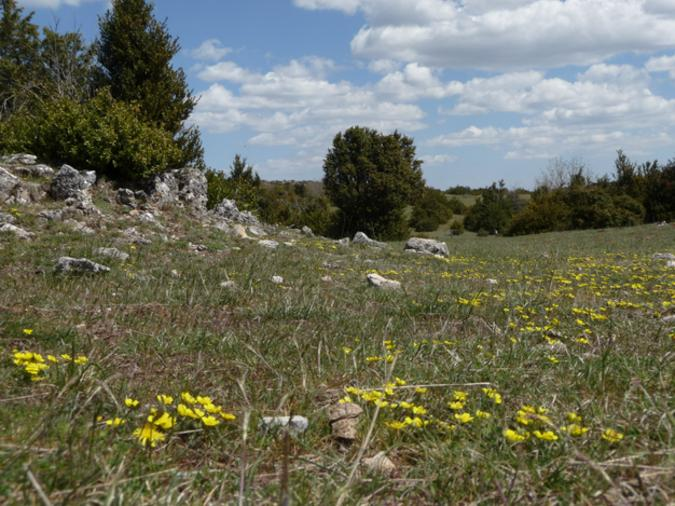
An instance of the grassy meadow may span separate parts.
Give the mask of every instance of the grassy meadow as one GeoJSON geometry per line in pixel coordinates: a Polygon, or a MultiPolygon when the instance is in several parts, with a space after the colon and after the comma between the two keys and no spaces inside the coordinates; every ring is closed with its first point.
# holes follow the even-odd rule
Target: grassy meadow
{"type": "Polygon", "coordinates": [[[0,236],[0,504],[334,504],[668,504],[675,500],[673,368],[675,329],[663,318],[675,313],[675,269],[651,257],[655,252],[675,252],[674,225],[548,234],[513,238],[446,237],[451,257],[442,259],[403,252],[403,243],[391,243],[384,249],[349,246],[280,229],[269,237],[282,243],[277,250],[265,249],[254,240],[234,238],[169,209],[158,217],[164,228],[141,222],[117,205],[97,203],[110,218],[91,235],[81,235],[61,223],[39,224],[36,207],[12,209],[18,224],[36,234],[30,241],[0,236]],[[340,402],[361,405],[357,439],[350,446],[333,440],[326,408],[340,402]],[[112,268],[103,275],[65,276],[53,273],[57,257],[88,257],[112,268]],[[303,434],[259,430],[261,416],[302,415],[310,420],[303,434]],[[366,274],[374,271],[403,283],[401,291],[382,291],[367,285],[366,274]],[[118,244],[121,229],[133,226],[153,240],[147,245],[118,244]],[[366,468],[362,461],[384,451],[396,468],[385,473],[366,468]],[[114,245],[131,255],[126,262],[98,257],[93,250],[114,245]],[[194,251],[190,244],[206,245],[206,251],[194,251]]]}

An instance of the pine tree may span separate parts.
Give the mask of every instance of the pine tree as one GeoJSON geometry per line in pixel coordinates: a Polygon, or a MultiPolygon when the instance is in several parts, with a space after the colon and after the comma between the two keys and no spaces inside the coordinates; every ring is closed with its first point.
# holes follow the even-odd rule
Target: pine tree
{"type": "Polygon", "coordinates": [[[0,6],[2,10],[0,18],[0,120],[19,110],[35,95],[39,81],[38,77],[39,63],[39,39],[37,26],[31,22],[33,13],[23,16],[23,9],[18,7],[15,0],[0,0],[0,6]]]}
{"type": "Polygon", "coordinates": [[[112,7],[99,21],[100,37],[96,45],[98,66],[96,81],[97,87],[109,87],[115,99],[138,105],[142,119],[171,133],[183,154],[183,163],[200,163],[204,155],[197,128],[186,129],[184,123],[196,105],[196,100],[188,88],[183,70],[172,68],[171,61],[180,49],[178,39],[171,36],[168,31],[166,21],[160,23],[153,15],[153,5],[145,0],[113,0],[112,7]]]}

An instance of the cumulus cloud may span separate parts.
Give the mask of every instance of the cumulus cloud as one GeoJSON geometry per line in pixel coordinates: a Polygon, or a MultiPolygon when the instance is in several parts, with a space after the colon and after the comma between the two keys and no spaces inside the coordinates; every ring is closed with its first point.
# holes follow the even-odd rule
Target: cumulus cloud
{"type": "Polygon", "coordinates": [[[29,8],[48,8],[55,9],[60,7],[63,5],[76,7],[84,3],[100,2],[104,0],[18,0],[18,5],[29,8]]]}
{"type": "Polygon", "coordinates": [[[590,65],[625,52],[652,51],[675,47],[675,18],[673,0],[508,0],[497,2],[486,0],[419,0],[413,3],[406,0],[361,0],[348,2],[349,8],[341,7],[342,2],[331,0],[295,0],[298,7],[317,9],[338,9],[348,13],[362,11],[368,23],[352,38],[351,49],[356,56],[372,60],[390,59],[436,67],[505,70],[558,67],[568,65],[590,65]]]}
{"type": "Polygon", "coordinates": [[[324,151],[337,132],[357,123],[388,132],[396,128],[412,132],[423,127],[424,112],[416,105],[384,98],[368,86],[356,86],[346,81],[334,81],[325,76],[336,67],[331,60],[313,57],[292,61],[264,73],[252,72],[232,62],[222,62],[204,68],[199,75],[203,80],[214,81],[202,94],[191,120],[208,132],[222,133],[244,128],[251,130],[250,144],[266,146],[293,146],[311,151],[312,157],[324,151]]]}
{"type": "Polygon", "coordinates": [[[666,72],[669,74],[670,78],[675,80],[675,55],[670,56],[664,56],[651,58],[647,61],[645,65],[645,69],[650,72],[666,72]]]}
{"type": "Polygon", "coordinates": [[[198,47],[190,51],[190,55],[196,60],[211,61],[216,61],[220,60],[232,51],[231,48],[224,47],[219,39],[213,38],[206,40],[198,47]]]}
{"type": "MultiPolygon", "coordinates": [[[[522,120],[520,125],[505,128],[472,126],[432,138],[429,145],[455,148],[470,146],[491,146],[506,150],[506,158],[547,158],[555,156],[565,149],[615,149],[620,146],[629,147],[642,151],[646,146],[666,146],[675,128],[675,100],[653,94],[648,87],[649,79],[646,70],[627,65],[597,64],[581,73],[572,81],[556,78],[547,78],[540,72],[511,73],[483,79],[473,79],[463,84],[456,106],[445,113],[453,116],[507,112],[520,114],[522,120]]],[[[651,66],[659,68],[667,67],[667,63],[659,60],[651,66]]]]}

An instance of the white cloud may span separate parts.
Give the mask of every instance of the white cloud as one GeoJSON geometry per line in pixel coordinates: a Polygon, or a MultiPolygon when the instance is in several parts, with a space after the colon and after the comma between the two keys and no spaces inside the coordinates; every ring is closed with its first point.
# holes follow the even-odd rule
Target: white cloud
{"type": "Polygon", "coordinates": [[[409,63],[401,70],[390,73],[383,77],[377,85],[377,91],[384,96],[390,96],[402,101],[413,101],[422,98],[429,98],[440,99],[458,93],[461,89],[461,83],[454,82],[447,84],[442,83],[433,69],[413,63],[409,63]]]}
{"type": "Polygon", "coordinates": [[[266,73],[251,72],[232,62],[223,62],[204,68],[199,75],[204,80],[217,81],[202,93],[191,120],[207,131],[221,133],[243,128],[251,130],[250,144],[268,146],[292,146],[309,151],[312,157],[323,153],[336,133],[357,123],[384,131],[394,130],[415,131],[423,127],[424,112],[416,105],[381,97],[374,89],[354,85],[346,81],[331,81],[325,76],[336,67],[332,61],[314,57],[308,57],[279,66],[266,73]]]}
{"type": "Polygon", "coordinates": [[[295,0],[298,7],[336,9],[351,13],[361,9],[368,22],[353,38],[351,48],[356,56],[372,60],[389,59],[429,66],[450,68],[511,69],[551,68],[567,65],[589,65],[626,52],[652,51],[675,47],[675,18],[673,0],[509,0],[505,1],[473,0],[458,1],[442,0],[364,0],[348,2],[348,8],[342,7],[342,2],[331,0],[295,0]]]}
{"type": "Polygon", "coordinates": [[[669,74],[670,78],[675,80],[675,55],[670,56],[664,56],[651,58],[646,62],[645,67],[647,71],[652,72],[666,72],[669,74]]]}
{"type": "Polygon", "coordinates": [[[430,154],[417,157],[424,161],[424,166],[432,166],[445,165],[453,162],[457,160],[457,156],[448,154],[430,154]]]}
{"type": "Polygon", "coordinates": [[[102,0],[18,0],[18,4],[23,7],[32,8],[45,8],[56,9],[64,5],[66,6],[77,7],[84,3],[90,3],[104,1],[102,0]]]}
{"type": "Polygon", "coordinates": [[[206,40],[198,47],[190,51],[190,55],[196,60],[211,61],[217,61],[221,59],[232,51],[231,48],[224,47],[219,39],[214,38],[206,40]]]}

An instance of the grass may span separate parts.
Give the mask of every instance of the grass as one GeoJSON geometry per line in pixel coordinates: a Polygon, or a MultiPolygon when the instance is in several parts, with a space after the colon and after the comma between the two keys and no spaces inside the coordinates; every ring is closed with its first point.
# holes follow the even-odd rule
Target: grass
{"type": "Polygon", "coordinates": [[[542,503],[585,504],[629,502],[664,504],[673,501],[673,329],[661,320],[675,308],[675,270],[650,257],[656,252],[673,252],[674,226],[558,233],[515,238],[463,236],[447,239],[452,255],[446,260],[404,253],[402,243],[391,243],[385,250],[340,246],[328,240],[279,233],[277,239],[295,243],[270,252],[250,240],[232,239],[171,209],[161,215],[164,231],[142,223],[109,204],[107,220],[94,236],[82,236],[57,223],[40,225],[35,208],[17,208],[18,224],[37,233],[32,242],[0,237],[0,502],[9,504],[68,503],[186,504],[225,503],[269,504],[286,497],[296,504],[365,503],[542,503]],[[153,407],[173,413],[181,392],[206,395],[237,419],[211,427],[183,417],[154,448],[143,446],[133,434],[153,407]],[[325,409],[346,396],[363,407],[358,440],[346,448],[333,441],[325,409]],[[37,383],[12,362],[14,350],[87,357],[81,365],[59,358],[37,383]],[[53,274],[54,259],[63,255],[92,258],[112,267],[106,275],[62,277],[53,274]],[[117,244],[121,229],[133,225],[153,239],[151,245],[117,245],[132,256],[126,263],[95,257],[95,248],[117,244]],[[291,437],[257,428],[262,415],[305,415],[311,421],[306,433],[291,437]],[[393,476],[381,476],[358,465],[357,455],[371,456],[383,450],[398,467],[393,476]],[[401,292],[381,292],[367,286],[365,273],[374,270],[403,283],[401,292]],[[577,438],[567,433],[572,412],[589,431],[577,438]],[[512,442],[503,435],[506,428],[528,436],[523,442],[512,442]],[[161,405],[156,394],[172,394],[174,408],[161,405]],[[608,428],[624,436],[614,443],[602,438],[608,428]],[[205,253],[190,252],[188,243],[207,245],[205,253]],[[140,400],[139,408],[126,408],[125,397],[140,400]],[[482,389],[493,388],[503,401],[498,403],[482,389]],[[118,417],[127,423],[115,428],[104,423],[118,417]],[[236,289],[220,287],[225,280],[236,281],[236,289]],[[272,275],[284,276],[283,285],[271,283],[272,275]]]}

